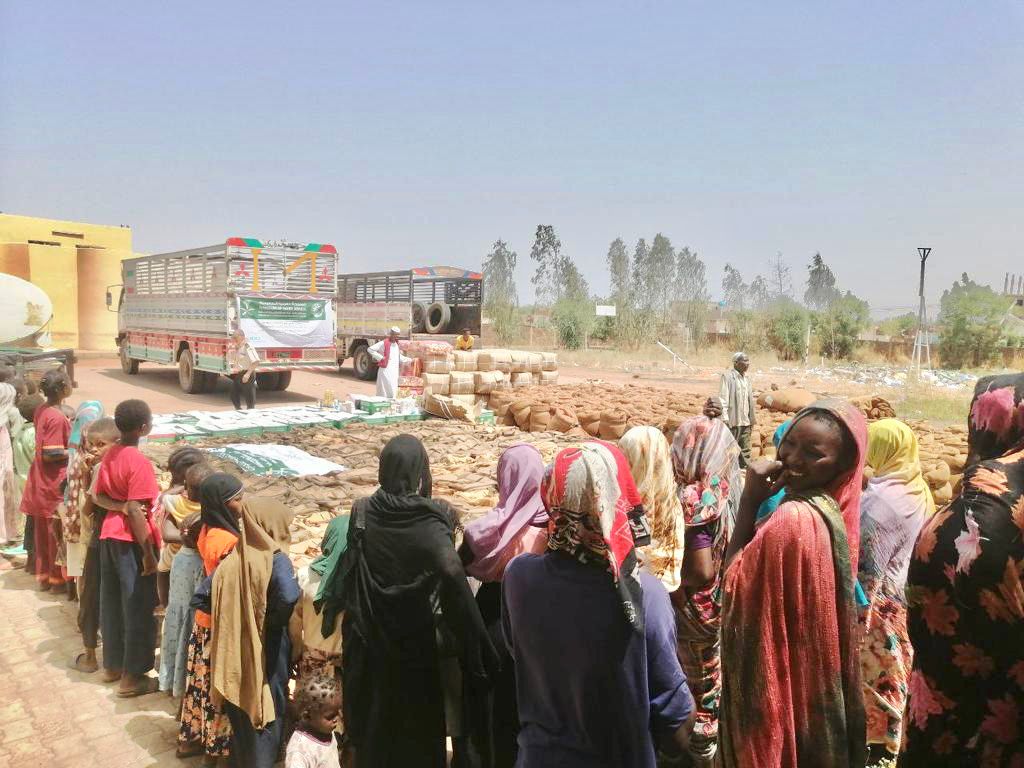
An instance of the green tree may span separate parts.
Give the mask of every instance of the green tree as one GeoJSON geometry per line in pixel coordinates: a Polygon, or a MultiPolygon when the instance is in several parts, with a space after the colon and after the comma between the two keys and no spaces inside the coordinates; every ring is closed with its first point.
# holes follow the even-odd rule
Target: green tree
{"type": "Polygon", "coordinates": [[[766,345],[766,330],[762,317],[748,310],[736,310],[729,315],[729,325],[731,332],[733,345],[736,350],[751,352],[764,349],[766,345]]]}
{"type": "Polygon", "coordinates": [[[944,366],[955,368],[967,366],[980,367],[990,362],[997,356],[1000,343],[1004,336],[1002,325],[1011,300],[998,294],[988,286],[976,284],[964,272],[960,281],[944,292],[941,300],[939,320],[941,326],[939,350],[944,366]]]}
{"type": "Polygon", "coordinates": [[[534,286],[537,303],[550,305],[557,301],[560,296],[559,292],[560,272],[562,265],[561,244],[552,225],[538,225],[536,230],[534,243],[531,249],[530,259],[535,263],[535,271],[531,281],[534,286]]]}
{"type": "Polygon", "coordinates": [[[649,305],[660,323],[665,323],[672,296],[672,290],[675,279],[676,263],[676,254],[669,238],[658,232],[655,236],[648,254],[645,283],[638,287],[648,298],[649,305]]]}
{"type": "Polygon", "coordinates": [[[631,264],[630,255],[622,239],[617,237],[610,245],[606,259],[610,277],[611,291],[610,301],[622,310],[629,299],[631,288],[630,272],[631,264]]]}
{"type": "Polygon", "coordinates": [[[807,288],[804,295],[804,303],[809,307],[816,310],[824,310],[843,296],[836,286],[836,278],[819,253],[815,254],[808,268],[807,288]]]}
{"type": "Polygon", "coordinates": [[[649,248],[644,238],[640,238],[635,247],[632,262],[631,289],[631,303],[634,308],[646,307],[646,298],[644,294],[644,287],[648,284],[649,260],[649,248]]]}
{"type": "Polygon", "coordinates": [[[724,269],[722,284],[724,299],[728,308],[737,311],[741,311],[745,309],[749,287],[743,280],[741,273],[728,262],[724,269]]]}
{"type": "Polygon", "coordinates": [[[835,300],[825,309],[815,316],[814,327],[820,341],[822,352],[832,359],[848,358],[852,354],[859,333],[868,326],[870,319],[870,308],[867,302],[860,299],[848,291],[845,295],[835,300]]]}
{"type": "Polygon", "coordinates": [[[878,327],[880,333],[895,338],[912,338],[915,334],[918,321],[917,315],[913,313],[906,313],[901,315],[885,319],[880,323],[878,327]]]}
{"type": "Polygon", "coordinates": [[[757,275],[748,288],[749,304],[755,310],[763,311],[769,306],[771,299],[770,299],[768,283],[763,276],[757,275]]]}
{"type": "Polygon", "coordinates": [[[511,250],[505,242],[499,239],[494,244],[490,253],[484,258],[482,271],[484,276],[484,313],[492,320],[496,334],[502,344],[508,344],[517,336],[519,323],[517,290],[515,283],[516,252],[511,250]]]}
{"type": "Polygon", "coordinates": [[[769,260],[769,281],[772,298],[776,300],[787,298],[792,298],[792,293],[793,287],[790,269],[783,257],[781,252],[777,252],[776,256],[769,260]]]}
{"type": "Polygon", "coordinates": [[[707,288],[706,267],[696,252],[684,246],[676,253],[675,281],[673,291],[676,301],[676,312],[689,330],[695,345],[699,345],[704,336],[707,321],[709,296],[707,288]]]}
{"type": "Polygon", "coordinates": [[[806,345],[807,333],[810,323],[809,313],[792,299],[784,298],[776,302],[775,307],[769,318],[767,335],[769,345],[785,360],[794,360],[803,358],[806,345]]]}

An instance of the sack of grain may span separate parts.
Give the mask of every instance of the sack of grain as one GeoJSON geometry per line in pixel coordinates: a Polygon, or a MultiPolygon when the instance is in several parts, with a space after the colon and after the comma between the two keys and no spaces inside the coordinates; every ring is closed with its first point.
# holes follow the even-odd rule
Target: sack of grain
{"type": "Polygon", "coordinates": [[[532,405],[532,401],[527,398],[520,398],[512,402],[509,408],[509,412],[513,414],[516,424],[521,430],[528,431],[532,405]]]}
{"type": "Polygon", "coordinates": [[[478,394],[489,394],[494,391],[494,385],[498,378],[504,376],[499,372],[494,371],[488,372],[477,372],[472,373],[474,384],[474,391],[478,394]]]}
{"type": "Polygon", "coordinates": [[[950,483],[947,483],[940,488],[932,491],[934,500],[937,507],[941,507],[951,502],[953,498],[953,490],[950,483]]]}
{"type": "Polygon", "coordinates": [[[479,413],[472,406],[468,407],[445,396],[432,394],[425,397],[423,410],[427,413],[440,418],[469,422],[475,422],[479,413]]]}
{"type": "Polygon", "coordinates": [[[529,372],[530,353],[523,351],[513,350],[509,352],[511,360],[511,373],[529,372]]]}
{"type": "Polygon", "coordinates": [[[543,354],[535,352],[531,352],[527,354],[527,361],[528,369],[531,373],[538,374],[543,370],[543,354]]]}
{"type": "Polygon", "coordinates": [[[489,396],[488,403],[488,408],[496,413],[496,417],[503,417],[507,411],[509,406],[513,399],[511,393],[504,391],[492,391],[489,396]]]}
{"type": "Polygon", "coordinates": [[[453,356],[454,370],[461,372],[473,372],[477,370],[477,352],[473,351],[454,351],[453,356]]]}
{"type": "Polygon", "coordinates": [[[551,417],[549,429],[553,431],[566,433],[575,428],[579,427],[579,422],[575,414],[571,411],[563,407],[556,406],[551,408],[551,417]]]}
{"type": "Polygon", "coordinates": [[[931,489],[937,489],[949,483],[951,475],[949,466],[943,461],[939,461],[935,467],[924,474],[924,478],[931,489]]]}
{"type": "Polygon", "coordinates": [[[954,456],[948,454],[944,459],[953,473],[963,473],[967,458],[966,453],[959,453],[954,456]]]}
{"type": "Polygon", "coordinates": [[[459,372],[452,371],[449,375],[450,380],[449,391],[450,395],[470,395],[475,393],[475,382],[473,373],[459,372]]]}
{"type": "Polygon", "coordinates": [[[450,393],[450,374],[439,374],[425,373],[422,378],[424,383],[424,390],[425,394],[443,395],[446,396],[450,393]]]}
{"type": "Polygon", "coordinates": [[[766,408],[774,412],[785,413],[794,413],[812,404],[817,400],[817,396],[806,390],[798,388],[789,388],[776,391],[763,392],[757,401],[759,406],[766,408]]]}
{"type": "Polygon", "coordinates": [[[600,431],[601,416],[601,412],[597,410],[588,410],[586,411],[577,411],[577,416],[581,427],[589,434],[593,436],[598,436],[600,431]]]}
{"type": "Polygon", "coordinates": [[[618,408],[602,411],[600,417],[600,422],[599,433],[601,438],[608,441],[618,441],[627,430],[629,418],[626,412],[618,408]]]}
{"type": "Polygon", "coordinates": [[[551,420],[550,408],[545,404],[534,403],[530,408],[529,432],[541,432],[548,431],[551,420]]]}
{"type": "Polygon", "coordinates": [[[542,360],[542,371],[555,371],[558,369],[557,362],[557,354],[552,352],[541,352],[542,360]]]}
{"type": "Polygon", "coordinates": [[[559,376],[558,371],[550,371],[544,370],[539,375],[539,384],[543,386],[552,386],[557,385],[559,376]]]}
{"type": "Polygon", "coordinates": [[[511,385],[513,389],[520,389],[532,386],[533,382],[532,375],[527,372],[512,373],[511,385]]]}
{"type": "Polygon", "coordinates": [[[511,372],[512,362],[511,355],[508,350],[496,349],[491,350],[482,350],[477,353],[477,369],[481,371],[487,371],[500,370],[505,373],[511,372]]]}

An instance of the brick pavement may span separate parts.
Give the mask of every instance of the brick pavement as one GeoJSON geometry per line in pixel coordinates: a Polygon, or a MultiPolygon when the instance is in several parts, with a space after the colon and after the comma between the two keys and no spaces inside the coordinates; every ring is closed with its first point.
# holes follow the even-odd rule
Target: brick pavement
{"type": "Polygon", "coordinates": [[[176,707],[169,695],[158,693],[133,699],[119,699],[115,693],[115,684],[103,684],[98,673],[89,676],[70,669],[68,664],[82,648],[76,622],[77,603],[37,591],[33,578],[20,569],[0,571],[0,766],[7,768],[71,768],[127,768],[158,767],[191,768],[201,765],[202,760],[179,761],[174,755],[177,730],[176,707]]]}

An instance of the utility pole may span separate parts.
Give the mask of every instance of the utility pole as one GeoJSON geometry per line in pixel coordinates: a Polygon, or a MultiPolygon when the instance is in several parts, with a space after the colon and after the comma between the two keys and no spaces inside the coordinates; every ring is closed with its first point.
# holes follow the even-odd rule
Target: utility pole
{"type": "Polygon", "coordinates": [[[917,332],[915,340],[911,364],[911,374],[919,375],[925,364],[929,370],[932,368],[925,296],[924,289],[925,269],[926,261],[932,249],[928,247],[920,247],[917,249],[920,257],[920,272],[919,295],[920,300],[917,332]]]}

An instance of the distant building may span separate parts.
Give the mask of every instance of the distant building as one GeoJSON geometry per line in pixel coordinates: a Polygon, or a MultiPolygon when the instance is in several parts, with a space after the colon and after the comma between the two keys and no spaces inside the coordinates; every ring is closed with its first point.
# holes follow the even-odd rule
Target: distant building
{"type": "Polygon", "coordinates": [[[132,230],[126,226],[101,225],[7,214],[0,214],[0,272],[7,273],[31,282],[46,292],[53,304],[54,312],[50,333],[55,346],[94,350],[114,350],[117,327],[116,314],[107,310],[105,303],[106,286],[120,283],[120,261],[132,256],[132,230]]]}

